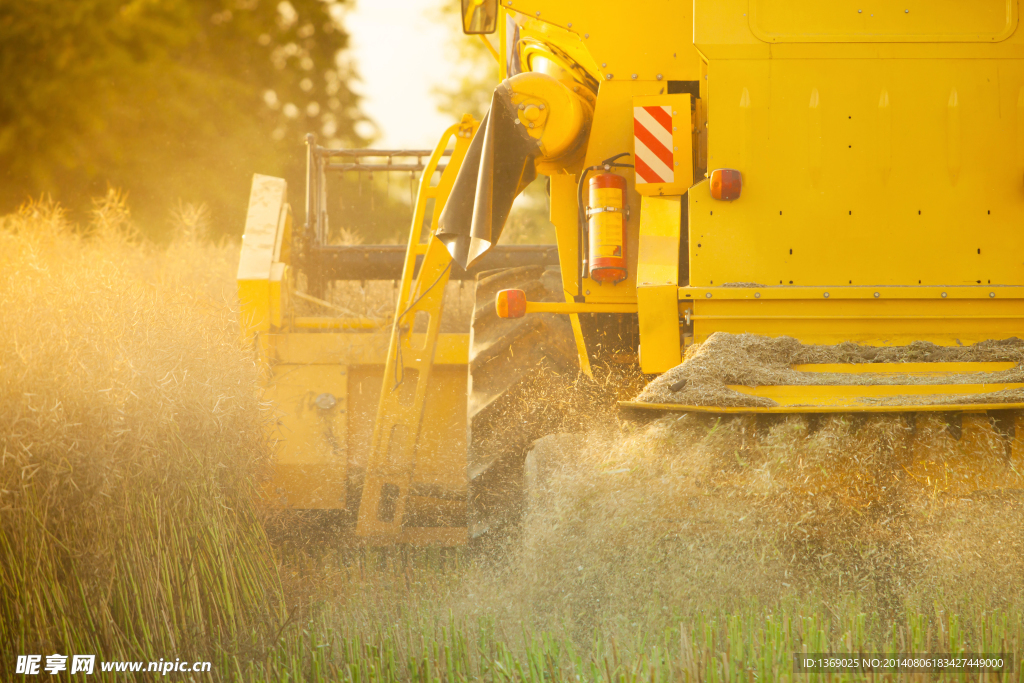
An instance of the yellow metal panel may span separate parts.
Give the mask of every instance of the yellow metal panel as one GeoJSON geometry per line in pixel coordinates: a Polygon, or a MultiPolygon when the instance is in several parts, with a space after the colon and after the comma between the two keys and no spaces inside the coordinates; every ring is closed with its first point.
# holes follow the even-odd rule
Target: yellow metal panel
{"type": "Polygon", "coordinates": [[[821,373],[869,374],[892,375],[937,376],[956,374],[985,372],[987,373],[1004,371],[1014,369],[1018,364],[1014,362],[938,362],[934,363],[924,362],[910,362],[904,363],[810,364],[791,364],[791,369],[801,372],[821,373]]]}
{"type": "Polygon", "coordinates": [[[899,396],[967,396],[1024,388],[1024,383],[1001,383],[997,384],[903,385],[827,385],[805,386],[766,386],[750,387],[739,385],[727,385],[734,391],[751,396],[771,399],[784,406],[828,406],[852,408],[874,405],[887,398],[899,396]]]}
{"type": "Polygon", "coordinates": [[[966,345],[989,339],[1001,339],[1024,335],[1024,299],[965,298],[905,299],[875,298],[869,294],[869,298],[847,299],[832,298],[806,299],[759,299],[695,298],[693,304],[694,341],[703,342],[715,331],[794,337],[806,344],[834,344],[846,341],[883,346],[908,344],[919,340],[944,345],[966,345]]]}
{"type": "Polygon", "coordinates": [[[637,278],[639,286],[678,284],[678,273],[679,243],[681,228],[681,197],[648,197],[644,196],[641,202],[641,213],[637,278]]]}
{"type": "Polygon", "coordinates": [[[674,179],[673,183],[654,183],[640,182],[640,177],[636,175],[636,190],[642,195],[683,195],[693,183],[693,159],[692,146],[693,118],[691,114],[692,95],[685,93],[633,97],[633,107],[664,106],[671,106],[672,130],[672,148],[674,179]]]}
{"type": "Polygon", "coordinates": [[[638,282],[637,300],[641,349],[640,357],[641,371],[650,374],[664,372],[681,363],[681,343],[679,330],[678,279],[678,259],[681,216],[681,199],[677,197],[662,197],[644,196],[641,202],[641,213],[637,275],[638,282]]]}
{"type": "Polygon", "coordinates": [[[374,318],[344,318],[322,317],[296,317],[291,320],[290,326],[295,329],[313,329],[317,330],[334,329],[344,329],[378,330],[384,327],[388,321],[384,319],[374,318]]]}
{"type": "Polygon", "coordinates": [[[716,90],[709,114],[709,168],[739,168],[743,177],[742,195],[733,203],[713,200],[706,182],[691,190],[691,283],[706,286],[735,282],[808,285],[871,284],[905,285],[1024,284],[1024,269],[1016,255],[1024,251],[1024,233],[1016,228],[1024,222],[1024,170],[1013,140],[1019,139],[1017,106],[1024,84],[1024,61],[930,60],[776,60],[760,62],[722,60],[711,64],[709,76],[716,90]],[[756,144],[746,153],[742,134],[749,116],[756,144]],[[747,92],[751,106],[739,106],[747,92]]]}
{"type": "Polygon", "coordinates": [[[266,398],[274,403],[277,413],[272,435],[277,443],[273,480],[267,486],[271,499],[286,507],[305,509],[342,509],[346,507],[347,457],[347,367],[341,366],[276,365],[266,391],[266,398]],[[327,411],[316,406],[316,397],[327,392],[335,398],[336,404],[327,411]]]}
{"type": "Polygon", "coordinates": [[[637,293],[640,343],[640,365],[642,372],[649,374],[665,372],[681,363],[681,345],[678,303],[675,293],[675,285],[639,286],[637,293]]]}
{"type": "MultiPolygon", "coordinates": [[[[275,361],[282,363],[372,365],[383,365],[387,360],[390,332],[372,333],[292,333],[269,335],[273,344],[275,361]]],[[[434,365],[466,365],[468,361],[469,334],[439,333],[433,358],[434,365]]],[[[415,332],[411,337],[411,348],[420,349],[424,347],[424,334],[415,332]]],[[[411,362],[419,362],[423,355],[413,352],[405,355],[404,360],[411,362]]]]}
{"type": "Polygon", "coordinates": [[[749,22],[752,33],[763,41],[835,42],[982,41],[999,41],[1011,36],[1017,25],[1017,0],[905,0],[901,3],[865,3],[858,0],[841,0],[834,2],[821,2],[817,0],[751,0],[749,22]]]}
{"type": "MultiPolygon", "coordinates": [[[[762,32],[763,40],[754,34],[762,29],[751,28],[752,18],[758,9],[748,0],[695,0],[694,45],[705,59],[765,59],[814,58],[907,59],[1020,58],[1024,44],[1024,33],[1011,29],[1004,39],[991,40],[996,24],[1008,27],[1018,26],[1018,1],[1013,0],[1003,5],[1012,15],[1003,14],[1002,20],[980,14],[971,17],[971,22],[988,23],[989,36],[980,36],[982,42],[920,42],[927,38],[923,31],[902,35],[864,32],[851,38],[843,39],[837,35],[826,42],[806,42],[810,40],[821,41],[811,26],[806,38],[794,30],[786,30],[788,37],[777,40],[762,32]]],[[[834,12],[854,21],[879,24],[876,20],[891,21],[891,26],[898,27],[901,20],[904,26],[961,11],[974,12],[973,4],[956,0],[936,3],[919,1],[915,3],[872,7],[844,2],[832,3],[816,3],[806,17],[794,17],[794,21],[818,22],[822,14],[834,12]],[[885,15],[892,8],[904,16],[885,15]]],[[[790,3],[785,0],[770,0],[784,11],[805,9],[803,4],[790,3]]],[[[987,0],[985,5],[992,6],[1004,0],[987,0]]],[[[934,36],[940,40],[952,40],[946,27],[946,37],[934,36]]]]}
{"type": "Polygon", "coordinates": [[[656,80],[660,74],[664,80],[696,80],[699,69],[699,61],[690,39],[693,29],[691,3],[668,0],[646,0],[642,3],[631,3],[614,0],[505,0],[501,6],[521,14],[525,19],[548,22],[577,34],[600,68],[600,77],[605,80],[656,80]]]}
{"type": "Polygon", "coordinates": [[[241,307],[239,312],[240,320],[243,330],[247,335],[256,332],[270,330],[270,283],[268,279],[254,279],[237,281],[237,291],[241,307]]]}
{"type": "Polygon", "coordinates": [[[269,323],[272,327],[279,328],[283,325],[284,313],[287,309],[287,292],[286,275],[287,267],[284,263],[274,262],[271,267],[268,285],[269,323]]]}
{"type": "Polygon", "coordinates": [[[237,276],[237,280],[268,279],[277,241],[278,227],[283,217],[286,204],[286,181],[280,178],[255,174],[253,179],[237,276]]]}
{"type": "Polygon", "coordinates": [[[882,301],[897,299],[919,299],[941,301],[959,299],[1024,300],[1024,286],[981,286],[977,285],[955,286],[912,286],[904,287],[870,286],[805,287],[795,286],[751,286],[680,287],[679,294],[681,300],[690,299],[773,300],[819,300],[860,299],[882,301]]]}
{"type": "MultiPolygon", "coordinates": [[[[275,270],[275,252],[280,252],[281,235],[290,222],[286,201],[286,182],[282,179],[256,174],[253,179],[237,274],[237,288],[240,305],[239,315],[244,334],[248,339],[255,333],[266,332],[272,325],[280,325],[280,307],[282,267],[275,270]]],[[[259,347],[266,354],[266,341],[261,339],[259,347]]]]}
{"type": "MultiPolygon", "coordinates": [[[[681,404],[660,404],[626,401],[622,401],[617,404],[622,408],[644,412],[698,412],[720,414],[744,414],[753,413],[788,414],[849,412],[852,408],[848,405],[791,405],[772,407],[739,407],[697,406],[681,404]]],[[[867,405],[857,406],[856,411],[861,413],[943,412],[972,412],[994,410],[1011,410],[1024,408],[1024,403],[969,403],[965,404],[908,405],[897,406],[867,405]]]]}

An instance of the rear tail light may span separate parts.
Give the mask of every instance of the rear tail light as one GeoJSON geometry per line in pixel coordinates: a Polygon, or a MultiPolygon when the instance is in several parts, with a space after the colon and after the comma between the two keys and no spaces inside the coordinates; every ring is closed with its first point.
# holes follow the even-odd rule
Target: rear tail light
{"type": "Polygon", "coordinates": [[[710,178],[711,193],[714,198],[718,200],[730,201],[739,198],[742,184],[740,171],[733,169],[717,169],[712,171],[710,178]]]}
{"type": "Polygon", "coordinates": [[[526,300],[525,291],[518,289],[508,289],[499,291],[496,297],[496,307],[498,318],[522,318],[526,313],[526,300]]]}

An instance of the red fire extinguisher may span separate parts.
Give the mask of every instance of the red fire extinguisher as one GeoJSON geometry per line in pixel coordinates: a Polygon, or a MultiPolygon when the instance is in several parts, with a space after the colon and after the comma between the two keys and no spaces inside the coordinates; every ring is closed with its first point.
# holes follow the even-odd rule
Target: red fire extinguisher
{"type": "Polygon", "coordinates": [[[601,173],[589,179],[589,207],[587,211],[589,239],[589,272],[590,278],[602,284],[619,282],[627,278],[626,232],[627,206],[625,199],[626,181],[622,176],[612,173],[601,173]]]}

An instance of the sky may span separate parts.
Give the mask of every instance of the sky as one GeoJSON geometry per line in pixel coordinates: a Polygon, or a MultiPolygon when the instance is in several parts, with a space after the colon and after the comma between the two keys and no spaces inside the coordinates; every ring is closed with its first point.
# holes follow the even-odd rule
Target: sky
{"type": "MultiPolygon", "coordinates": [[[[379,126],[380,138],[372,144],[377,148],[415,148],[432,149],[443,131],[455,121],[449,116],[438,112],[436,99],[430,89],[457,77],[459,67],[450,48],[451,41],[465,39],[457,25],[448,26],[438,9],[443,0],[356,0],[355,7],[345,14],[344,23],[351,39],[351,55],[362,81],[352,87],[363,96],[362,110],[379,126]]],[[[458,22],[457,16],[450,16],[448,22],[458,22]]]]}

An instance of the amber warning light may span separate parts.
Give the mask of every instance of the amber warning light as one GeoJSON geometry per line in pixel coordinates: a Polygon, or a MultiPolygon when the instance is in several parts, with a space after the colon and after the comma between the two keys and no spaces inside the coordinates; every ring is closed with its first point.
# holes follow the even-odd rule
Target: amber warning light
{"type": "Polygon", "coordinates": [[[730,201],[739,198],[741,191],[741,175],[739,171],[734,169],[715,169],[710,176],[711,195],[718,200],[730,201]]]}
{"type": "Polygon", "coordinates": [[[496,296],[496,304],[497,314],[499,318],[522,318],[526,313],[526,300],[525,291],[518,289],[500,290],[496,296]]]}

